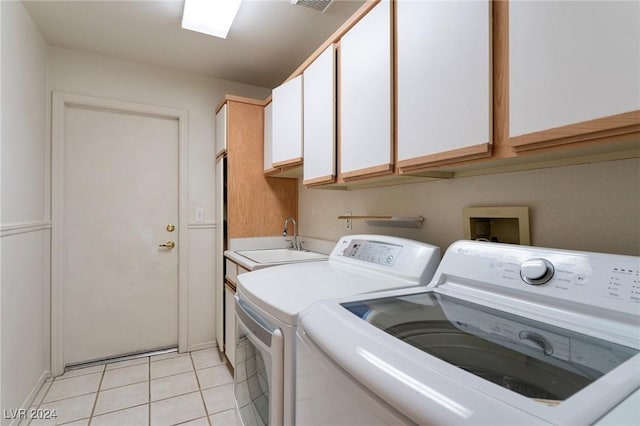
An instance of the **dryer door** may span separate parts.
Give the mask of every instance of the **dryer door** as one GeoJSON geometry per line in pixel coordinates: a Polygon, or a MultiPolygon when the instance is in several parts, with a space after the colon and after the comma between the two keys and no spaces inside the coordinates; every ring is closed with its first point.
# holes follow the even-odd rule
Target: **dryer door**
{"type": "Polygon", "coordinates": [[[275,328],[236,295],[235,300],[236,306],[236,343],[234,384],[237,415],[243,426],[274,425],[281,425],[283,421],[283,337],[282,332],[279,328],[275,328]]]}

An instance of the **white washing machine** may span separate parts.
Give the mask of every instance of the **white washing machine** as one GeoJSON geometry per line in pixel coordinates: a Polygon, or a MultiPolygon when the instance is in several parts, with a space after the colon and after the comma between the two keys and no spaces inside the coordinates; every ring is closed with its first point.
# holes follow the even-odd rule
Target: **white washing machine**
{"type": "Polygon", "coordinates": [[[318,425],[441,424],[490,425],[548,424],[565,425],[640,425],[640,258],[636,257],[548,249],[461,240],[449,248],[427,288],[395,290],[318,302],[300,314],[297,339],[296,424],[307,426],[318,425]]]}
{"type": "Polygon", "coordinates": [[[237,417],[243,425],[290,425],[294,424],[295,366],[295,341],[298,313],[316,301],[328,298],[422,285],[426,285],[434,274],[440,259],[440,248],[428,244],[394,237],[373,235],[353,235],[340,238],[327,261],[279,266],[239,275],[236,299],[237,334],[236,344],[235,389],[237,417]]]}

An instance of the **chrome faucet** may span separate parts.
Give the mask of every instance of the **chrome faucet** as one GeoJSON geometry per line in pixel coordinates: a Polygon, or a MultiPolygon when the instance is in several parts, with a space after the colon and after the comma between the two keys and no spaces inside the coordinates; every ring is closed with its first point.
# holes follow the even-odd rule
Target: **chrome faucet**
{"type": "Polygon", "coordinates": [[[298,243],[297,234],[297,225],[295,220],[293,217],[289,217],[285,219],[283,232],[282,235],[285,239],[285,240],[289,242],[290,246],[290,248],[298,250],[301,250],[301,244],[298,243]],[[288,230],[287,232],[288,226],[290,220],[293,224],[293,240],[287,240],[286,238],[288,235],[288,230]]]}

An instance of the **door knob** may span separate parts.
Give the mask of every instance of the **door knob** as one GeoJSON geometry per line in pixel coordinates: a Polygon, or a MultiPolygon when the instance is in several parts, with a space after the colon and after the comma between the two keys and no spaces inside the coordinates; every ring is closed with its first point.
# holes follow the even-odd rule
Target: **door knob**
{"type": "Polygon", "coordinates": [[[159,245],[159,247],[163,248],[167,248],[168,250],[172,250],[175,246],[176,245],[174,241],[173,241],[170,240],[165,243],[159,245]]]}

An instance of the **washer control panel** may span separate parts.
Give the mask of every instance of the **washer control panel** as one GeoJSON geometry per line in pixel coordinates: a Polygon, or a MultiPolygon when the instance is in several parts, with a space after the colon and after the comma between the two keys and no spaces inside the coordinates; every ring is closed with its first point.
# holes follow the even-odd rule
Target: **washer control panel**
{"type": "Polygon", "coordinates": [[[364,234],[344,236],[340,238],[331,253],[329,259],[330,264],[337,265],[345,265],[362,269],[371,272],[387,274],[397,279],[407,280],[408,285],[428,284],[436,270],[440,260],[440,248],[427,243],[391,236],[364,234]]]}
{"type": "Polygon", "coordinates": [[[521,277],[526,283],[534,285],[539,285],[547,283],[552,277],[554,273],[554,268],[552,263],[545,259],[539,258],[533,258],[522,263],[520,270],[521,277]]]}
{"type": "Polygon", "coordinates": [[[446,253],[430,286],[436,286],[452,277],[461,278],[478,286],[504,287],[520,292],[536,294],[599,307],[640,315],[640,257],[564,250],[481,242],[460,241],[453,244],[446,253]]]}
{"type": "Polygon", "coordinates": [[[352,240],[344,251],[343,256],[371,263],[387,266],[392,266],[398,257],[402,248],[402,245],[391,244],[383,242],[365,240],[357,239],[352,240]]]}

